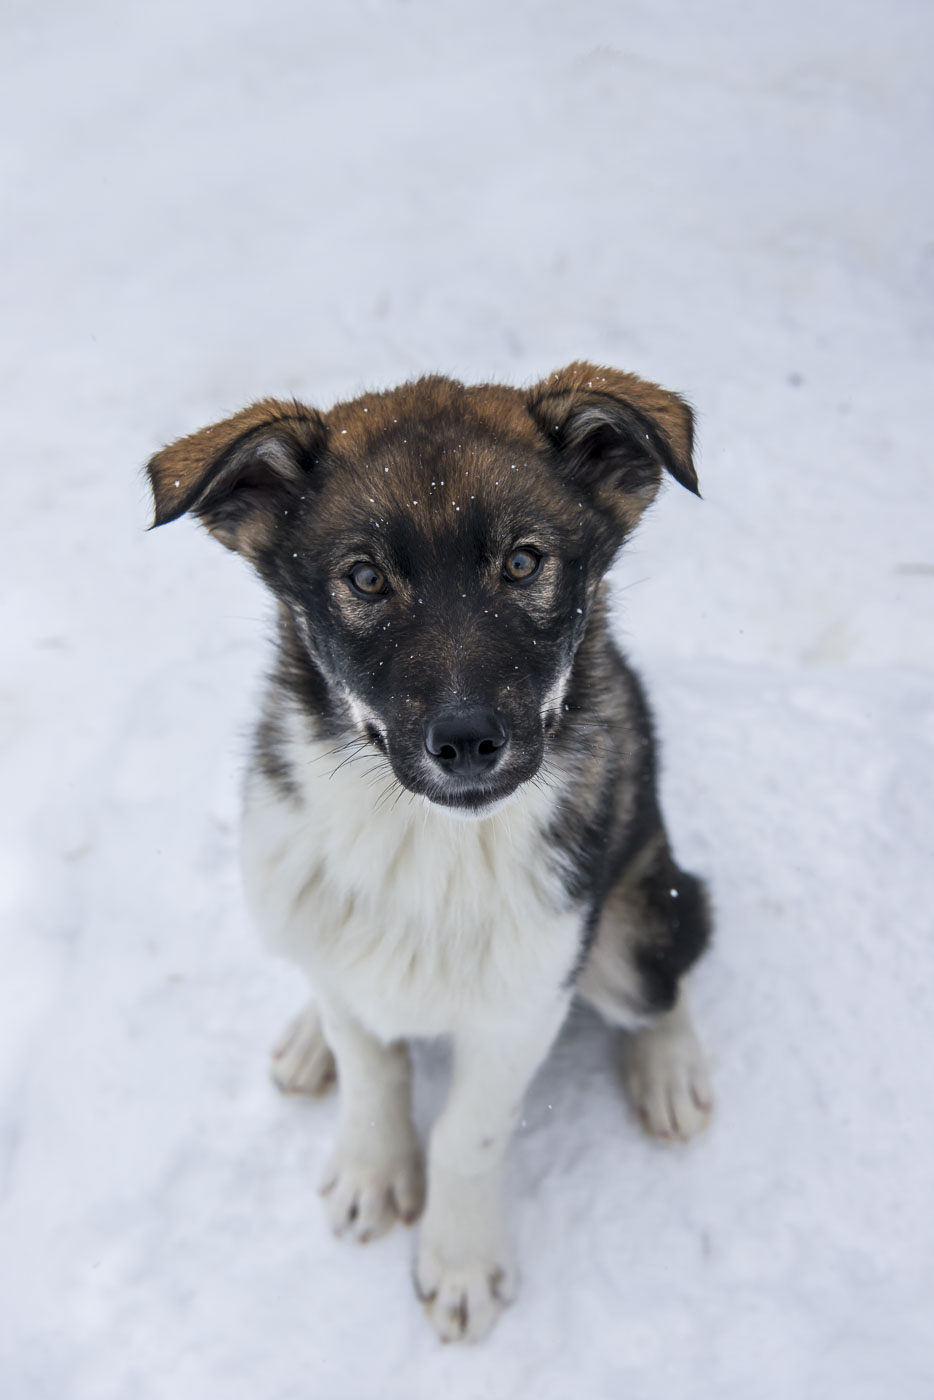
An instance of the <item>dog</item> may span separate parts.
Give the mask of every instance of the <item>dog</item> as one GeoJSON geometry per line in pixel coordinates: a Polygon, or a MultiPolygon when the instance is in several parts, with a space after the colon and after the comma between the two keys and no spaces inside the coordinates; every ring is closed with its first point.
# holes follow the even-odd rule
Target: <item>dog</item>
{"type": "Polygon", "coordinates": [[[166,447],[147,463],[158,526],[191,512],[221,543],[249,560],[277,601],[278,644],[246,780],[242,859],[248,905],[268,944],[307,973],[312,998],[274,1052],[274,1077],[285,1090],[316,1093],[337,1076],[340,1093],[338,1136],[320,1187],[334,1232],[364,1242],[423,1213],[414,1269],[416,1291],[441,1340],[478,1340],[514,1295],[516,1281],[503,1200],[504,1158],[525,1090],[578,997],[629,1034],[625,1077],[635,1108],[652,1134],[686,1140],[704,1126],[712,1106],[709,1073],[689,1012],[682,979],[709,942],[711,923],[705,886],[675,863],[660,813],[652,722],[643,689],[610,635],[605,575],[667,474],[696,495],[692,410],[679,396],[628,373],[577,362],[527,390],[430,377],[319,410],[269,398],[166,447]],[[431,1132],[425,1164],[412,1122],[407,1038],[442,1036],[452,1040],[450,1095],[431,1132]]]}

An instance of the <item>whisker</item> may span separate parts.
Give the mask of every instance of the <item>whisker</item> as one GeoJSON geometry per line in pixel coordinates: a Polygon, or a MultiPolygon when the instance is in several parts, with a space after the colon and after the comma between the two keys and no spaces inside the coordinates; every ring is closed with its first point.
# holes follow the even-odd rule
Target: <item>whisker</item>
{"type": "MultiPolygon", "coordinates": [[[[400,799],[407,791],[407,789],[399,783],[399,790],[390,808],[390,812],[394,810],[400,799]]],[[[408,794],[411,798],[411,793],[408,794]]]]}
{"type": "Polygon", "coordinates": [[[374,811],[378,811],[387,799],[393,788],[399,786],[397,781],[394,776],[389,784],[383,790],[379,796],[374,806],[374,811]]]}
{"type": "Polygon", "coordinates": [[[367,742],[365,737],[356,733],[351,735],[341,743],[335,745],[310,761],[319,761],[320,758],[334,755],[353,745],[357,745],[367,742]]]}
{"type": "Polygon", "coordinates": [[[358,752],[349,755],[340,762],[332,771],[329,775],[329,779],[334,777],[335,774],[345,765],[365,756],[358,752]]]}
{"type": "Polygon", "coordinates": [[[362,775],[368,779],[367,787],[372,787],[379,777],[384,777],[388,766],[385,759],[376,763],[362,775]]]}

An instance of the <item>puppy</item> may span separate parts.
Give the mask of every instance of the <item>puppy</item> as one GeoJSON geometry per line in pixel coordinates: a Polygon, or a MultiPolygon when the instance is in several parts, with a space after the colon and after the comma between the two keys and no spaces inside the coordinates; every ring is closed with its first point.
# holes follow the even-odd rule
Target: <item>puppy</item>
{"type": "Polygon", "coordinates": [[[696,494],[691,410],[678,396],[627,373],[577,362],[527,391],[432,377],[318,412],[299,403],[265,399],[162,450],[148,464],[158,526],[191,512],[224,544],[249,560],[278,602],[278,648],[247,776],[242,859],[249,905],[269,944],[308,974],[312,999],[276,1050],[274,1077],[288,1091],[317,1092],[337,1073],[340,1085],[339,1133],[321,1185],[331,1228],[362,1242],[423,1212],[423,1162],[411,1117],[408,1037],[447,1035],[453,1043],[453,1082],[427,1148],[427,1192],[415,1266],[416,1289],[440,1338],[478,1340],[514,1295],[516,1277],[504,1219],[503,1162],[525,1091],[578,995],[630,1035],[626,1074],[630,1096],[649,1131],[687,1139],[704,1125],[712,1103],[708,1075],[681,981],[709,940],[709,917],[702,883],[675,864],[659,811],[652,726],[643,690],[611,638],[603,578],[667,473],[696,494]]]}

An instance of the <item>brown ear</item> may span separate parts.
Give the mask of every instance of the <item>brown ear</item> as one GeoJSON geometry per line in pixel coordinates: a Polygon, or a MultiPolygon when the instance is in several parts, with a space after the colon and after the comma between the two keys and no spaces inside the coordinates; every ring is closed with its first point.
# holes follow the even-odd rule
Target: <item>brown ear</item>
{"type": "Polygon", "coordinates": [[[693,414],[688,404],[676,394],[628,373],[577,361],[534,387],[527,402],[532,416],[555,447],[559,470],[578,488],[588,493],[594,503],[607,510],[628,530],[657,493],[663,468],[691,492],[700,495],[692,459],[693,441],[693,414]]]}
{"type": "Polygon", "coordinates": [[[191,510],[224,545],[254,558],[261,547],[270,540],[278,516],[289,506],[282,503],[300,495],[310,469],[324,450],[328,434],[321,414],[298,403],[263,399],[222,422],[180,439],[153,456],[147,465],[155,506],[154,527],[170,522],[191,510]]]}

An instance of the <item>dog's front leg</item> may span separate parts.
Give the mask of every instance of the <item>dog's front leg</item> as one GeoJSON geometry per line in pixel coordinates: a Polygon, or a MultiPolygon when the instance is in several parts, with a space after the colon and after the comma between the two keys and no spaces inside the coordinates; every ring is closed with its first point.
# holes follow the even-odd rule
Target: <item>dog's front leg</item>
{"type": "Polygon", "coordinates": [[[568,1002],[557,998],[532,1014],[526,1006],[507,1025],[472,1024],[455,1035],[452,1081],[448,1099],[432,1133],[429,1151],[427,1208],[420,1236],[416,1266],[416,1289],[441,1340],[478,1340],[489,1330],[504,1305],[514,1297],[516,1278],[505,1220],[503,1190],[506,1153],[528,1083],[543,1060],[566,1015],[568,1002]]]}
{"type": "Polygon", "coordinates": [[[383,1233],[398,1218],[410,1224],[420,1213],[423,1195],[423,1177],[420,1151],[411,1116],[411,1090],[408,1052],[403,1043],[383,1044],[369,1033],[343,1006],[325,1000],[322,1005],[323,1030],[336,1059],[340,1101],[337,1139],[320,1184],[327,1215],[333,1231],[365,1243],[383,1233]]]}

